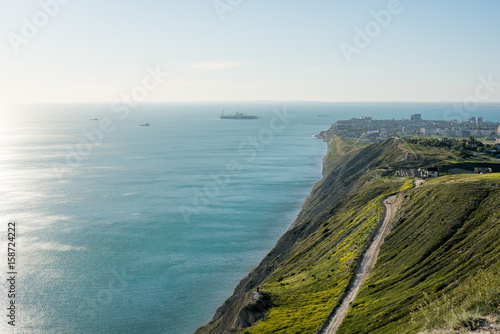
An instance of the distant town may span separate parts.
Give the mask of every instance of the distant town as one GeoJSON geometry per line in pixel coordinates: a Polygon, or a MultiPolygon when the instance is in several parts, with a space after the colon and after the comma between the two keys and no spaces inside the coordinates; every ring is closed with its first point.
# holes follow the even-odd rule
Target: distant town
{"type": "Polygon", "coordinates": [[[410,119],[394,120],[376,120],[371,117],[366,117],[354,118],[347,120],[337,121],[331,128],[336,134],[345,138],[356,138],[368,142],[375,142],[391,137],[416,136],[436,136],[446,138],[468,138],[470,137],[481,138],[485,141],[492,141],[500,144],[500,123],[484,122],[483,117],[472,117],[467,121],[452,120],[448,121],[427,120],[423,120],[420,114],[413,114],[410,119]]]}
{"type": "MultiPolygon", "coordinates": [[[[420,114],[413,114],[410,119],[394,120],[375,120],[371,117],[362,117],[338,121],[332,125],[328,132],[335,135],[358,142],[379,142],[391,137],[425,147],[443,148],[452,152],[460,159],[470,163],[460,165],[424,166],[420,168],[400,169],[393,170],[387,165],[388,170],[396,176],[417,179],[423,179],[441,176],[441,173],[450,174],[486,174],[500,171],[500,128],[500,123],[484,122],[482,117],[472,117],[465,121],[452,120],[448,121],[423,120],[420,114]]],[[[407,152],[401,161],[406,160],[407,152]]]]}

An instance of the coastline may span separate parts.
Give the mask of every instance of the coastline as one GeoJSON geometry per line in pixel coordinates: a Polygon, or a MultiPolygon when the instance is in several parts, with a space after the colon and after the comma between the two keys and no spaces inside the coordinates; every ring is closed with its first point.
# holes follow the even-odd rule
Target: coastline
{"type": "MultiPolygon", "coordinates": [[[[295,220],[260,263],[244,277],[236,287],[233,294],[218,308],[211,321],[196,330],[195,334],[219,334],[234,333],[234,330],[251,327],[263,318],[269,319],[260,326],[267,326],[270,320],[274,329],[265,332],[272,332],[283,326],[299,326],[306,333],[321,325],[335,307],[337,300],[351,280],[352,271],[347,269],[355,262],[364,249],[356,245],[367,242],[364,230],[374,227],[378,221],[377,210],[360,210],[365,200],[354,200],[352,204],[344,203],[344,199],[359,183],[372,178],[367,171],[379,165],[387,156],[381,153],[398,151],[399,147],[391,140],[378,143],[373,146],[344,149],[341,138],[335,136],[327,145],[327,151],[322,164],[322,178],[314,185],[295,220]],[[351,228],[349,216],[337,223],[331,223],[338,213],[346,205],[355,207],[356,224],[363,224],[358,228],[351,228]],[[333,267],[329,255],[337,246],[342,248],[341,264],[333,267]],[[293,309],[283,308],[278,298],[293,298],[285,303],[293,302],[293,309]],[[316,284],[318,278],[315,273],[325,277],[324,284],[316,284]],[[280,307],[274,307],[269,301],[280,303],[280,307]],[[324,266],[332,268],[328,273],[323,271],[324,266]],[[307,296],[315,296],[312,305],[307,296]],[[326,274],[339,279],[338,283],[332,278],[327,278],[326,274]],[[352,236],[345,239],[344,232],[352,236]],[[315,312],[305,310],[313,307],[315,312]],[[287,317],[288,312],[292,312],[293,316],[287,317]],[[258,287],[260,293],[256,294],[258,287]]],[[[326,132],[322,132],[318,137],[325,138],[326,132]]],[[[400,184],[389,184],[390,188],[400,184]]]]}
{"type": "MultiPolygon", "coordinates": [[[[314,136],[319,139],[322,139],[326,146],[326,151],[322,159],[321,169],[321,173],[322,177],[317,181],[315,183],[312,187],[308,195],[305,199],[296,217],[287,230],[287,231],[294,227],[298,223],[300,215],[304,211],[309,199],[320,185],[322,181],[326,178],[327,174],[327,158],[330,151],[330,146],[331,142],[327,136],[322,136],[322,132],[323,133],[327,131],[322,131],[321,133],[314,136]]],[[[283,235],[279,236],[282,237],[283,235]]]]}
{"type": "MultiPolygon", "coordinates": [[[[323,176],[313,187],[294,222],[273,248],[262,260],[237,286],[232,296],[219,308],[210,322],[197,330],[195,334],[262,333],[274,333],[286,331],[297,333],[319,333],[326,327],[348,332],[355,328],[358,333],[416,332],[426,327],[427,312],[432,312],[436,300],[415,314],[415,307],[426,300],[425,296],[436,292],[436,287],[449,286],[453,282],[463,282],[447,292],[451,296],[456,292],[465,296],[454,299],[448,307],[451,313],[464,297],[472,304],[480,304],[485,301],[473,299],[475,289],[466,285],[480,279],[490,282],[490,276],[481,276],[482,270],[488,267],[489,275],[495,275],[494,256],[487,257],[488,264],[483,259],[457,253],[452,249],[458,240],[460,247],[472,248],[468,253],[482,253],[484,244],[498,249],[497,239],[483,231],[498,228],[498,218],[488,215],[498,204],[498,174],[455,176],[443,175],[417,188],[408,187],[414,181],[396,176],[385,168],[390,163],[418,166],[424,161],[429,164],[439,158],[441,150],[424,145],[413,144],[420,158],[407,157],[407,150],[398,138],[391,138],[368,145],[351,145],[350,141],[323,131],[321,137],[331,139],[327,144],[327,155],[323,160],[323,176]],[[468,264],[457,271],[451,265],[464,258],[468,264]],[[404,323],[383,315],[400,313],[404,323]],[[469,267],[478,268],[477,277],[468,277],[469,267]],[[438,267],[440,275],[430,277],[435,270],[435,261],[443,264],[438,267]],[[407,275],[409,263],[413,263],[411,275],[407,275]],[[375,311],[378,315],[376,323],[371,320],[375,311]],[[388,276],[392,284],[381,284],[388,276]],[[479,216],[486,217],[478,226],[479,216]],[[390,293],[391,299],[379,298],[390,293]],[[477,242],[479,236],[485,241],[477,242]],[[408,290],[409,285],[417,290],[408,290]],[[386,267],[392,268],[388,274],[386,267]]],[[[447,324],[448,318],[442,314],[436,317],[439,324],[447,324]]],[[[453,159],[461,161],[457,153],[449,151],[453,159]]],[[[483,315],[495,310],[487,309],[483,315]]],[[[487,288],[495,291],[495,285],[487,288]]]]}
{"type": "Polygon", "coordinates": [[[334,203],[336,203],[346,194],[350,187],[345,187],[336,191],[329,191],[338,186],[338,173],[332,173],[328,167],[327,158],[331,148],[331,141],[327,140],[326,131],[314,136],[325,141],[326,151],[322,159],[321,170],[322,177],[313,185],[308,195],[305,199],[296,217],[283,235],[279,239],[264,258],[245,276],[235,288],[233,293],[216,311],[211,321],[196,330],[195,334],[211,333],[209,334],[226,333],[228,328],[241,328],[246,327],[263,318],[268,307],[267,295],[261,294],[255,295],[257,287],[268,278],[292,249],[293,245],[305,239],[311,233],[319,228],[319,221],[316,216],[334,203]],[[260,314],[254,314],[247,309],[255,308],[255,305],[260,305],[260,314]],[[247,323],[249,318],[252,323],[247,323]]]}

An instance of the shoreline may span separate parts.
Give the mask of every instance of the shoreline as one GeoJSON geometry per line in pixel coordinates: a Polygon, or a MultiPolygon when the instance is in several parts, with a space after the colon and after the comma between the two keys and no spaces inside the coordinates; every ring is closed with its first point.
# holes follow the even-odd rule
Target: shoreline
{"type": "MultiPolygon", "coordinates": [[[[263,298],[267,298],[262,294],[258,295],[254,294],[257,288],[268,276],[275,268],[279,264],[279,260],[283,254],[291,250],[293,246],[301,236],[297,236],[298,230],[302,231],[315,226],[307,226],[308,216],[316,216],[318,209],[321,210],[324,203],[320,203],[319,208],[311,205],[319,193],[323,193],[323,187],[328,176],[326,159],[330,151],[330,143],[323,134],[326,130],[313,137],[320,139],[326,144],[326,148],[321,159],[321,175],[311,188],[308,194],[303,201],[301,206],[295,218],[290,224],[283,234],[278,236],[276,243],[272,246],[264,257],[260,259],[259,263],[248,272],[234,289],[233,293],[216,311],[211,320],[200,327],[194,333],[198,334],[205,333],[215,334],[218,333],[225,333],[222,328],[239,328],[243,318],[253,318],[254,322],[264,317],[264,312],[259,319],[249,312],[245,313],[245,309],[257,303],[266,304],[263,298]]],[[[342,194],[336,193],[332,195],[335,201],[342,194]]]]}
{"type": "MultiPolygon", "coordinates": [[[[326,160],[328,155],[330,151],[330,141],[327,140],[327,137],[322,137],[321,134],[313,136],[319,139],[322,139],[326,146],[326,151],[322,159],[321,170],[321,178],[315,182],[302,204],[300,209],[297,215],[293,221],[290,225],[287,230],[288,231],[294,227],[295,227],[298,222],[301,212],[305,211],[305,207],[311,197],[316,189],[320,186],[322,181],[326,178],[326,160]]],[[[283,237],[284,234],[279,237],[283,237]]]]}
{"type": "MultiPolygon", "coordinates": [[[[292,291],[286,286],[293,285],[305,292],[298,296],[297,302],[304,303],[310,294],[323,294],[333,302],[337,295],[336,289],[342,291],[349,280],[345,273],[343,266],[328,272],[332,276],[338,276],[341,281],[340,286],[329,279],[325,280],[326,287],[314,283],[319,278],[312,274],[327,275],[321,268],[331,262],[329,254],[331,248],[325,238],[333,233],[327,222],[343,204],[343,200],[357,184],[357,182],[345,182],[359,175],[364,175],[367,169],[374,167],[377,162],[376,158],[382,151],[396,149],[392,141],[385,141],[377,144],[371,149],[351,150],[334,155],[327,160],[328,155],[335,149],[332,145],[332,140],[342,140],[334,136],[329,144],[325,139],[326,131],[319,135],[327,145],[326,154],[322,161],[322,177],[315,183],[294,222],[257,266],[244,277],[236,287],[233,294],[217,309],[211,321],[196,330],[194,334],[225,334],[235,329],[249,328],[259,321],[269,316],[268,311],[272,309],[280,313],[272,313],[272,325],[278,326],[277,320],[282,325],[294,326],[286,316],[290,311],[301,325],[298,327],[311,329],[321,325],[332,312],[330,304],[320,303],[316,305],[322,309],[317,310],[312,317],[301,311],[301,306],[288,310],[279,307],[275,308],[271,303],[279,299],[270,298],[276,294],[286,299],[281,301],[288,304],[292,291]],[[360,156],[366,157],[367,164],[359,163],[360,156]],[[256,297],[257,287],[262,293],[256,297]]],[[[359,211],[359,224],[369,224],[374,213],[359,211]]],[[[357,252],[348,252],[346,258],[342,260],[347,266],[349,261],[356,261],[357,252]]],[[[363,229],[355,229],[351,237],[360,240],[364,239],[363,229]]],[[[339,235],[336,240],[341,243],[351,243],[339,235]]],[[[348,220],[342,220],[342,228],[347,228],[348,220]]]]}

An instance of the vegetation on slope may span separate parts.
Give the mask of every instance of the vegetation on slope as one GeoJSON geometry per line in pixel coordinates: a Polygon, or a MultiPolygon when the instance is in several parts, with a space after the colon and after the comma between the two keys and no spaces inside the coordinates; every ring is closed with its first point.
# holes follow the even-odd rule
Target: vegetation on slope
{"type": "MultiPolygon", "coordinates": [[[[500,187],[498,174],[450,176],[433,180],[418,188],[414,188],[413,181],[387,177],[379,178],[381,171],[376,168],[358,180],[345,200],[338,204],[332,216],[321,225],[323,229],[319,229],[297,245],[284,262],[261,287],[272,298],[275,305],[266,318],[239,333],[314,333],[322,322],[340,302],[352,277],[355,264],[367,246],[369,236],[381,214],[381,199],[393,193],[404,192],[405,199],[392,231],[382,249],[377,266],[354,304],[338,333],[415,333],[422,329],[438,326],[459,326],[474,327],[480,314],[500,312],[500,281],[491,273],[499,270],[496,260],[500,252],[500,244],[495,236],[499,235],[500,187]],[[490,277],[489,284],[483,285],[481,294],[477,294],[477,281],[490,277]]],[[[438,149],[418,152],[423,159],[433,160],[443,152],[438,149]]],[[[449,156],[449,164],[459,157],[449,156]]]]}
{"type": "Polygon", "coordinates": [[[315,186],[296,221],[261,263],[237,287],[234,294],[218,310],[211,322],[198,330],[197,334],[209,333],[213,334],[232,332],[241,334],[290,333],[316,333],[342,299],[349,285],[359,258],[368,246],[373,231],[383,213],[382,199],[399,192],[404,196],[403,204],[396,216],[392,230],[381,249],[377,264],[348,313],[338,333],[416,333],[420,330],[440,326],[472,326],[481,314],[499,312],[500,284],[496,278],[499,271],[500,236],[500,179],[498,174],[474,175],[464,174],[437,178],[415,188],[412,180],[391,177],[392,171],[397,168],[472,166],[496,163],[488,157],[464,158],[444,147],[425,146],[400,140],[389,139],[383,142],[369,145],[359,142],[350,143],[326,131],[321,136],[329,142],[329,151],[324,161],[324,178],[315,186]],[[255,310],[257,286],[267,308],[255,310]],[[482,280],[489,280],[482,290],[475,283],[482,280]]]}
{"type": "Polygon", "coordinates": [[[440,140],[418,139],[406,139],[402,146],[408,153],[408,159],[402,160],[390,166],[397,168],[409,168],[432,167],[439,167],[441,173],[457,168],[474,171],[474,167],[490,167],[495,172],[500,172],[500,161],[495,158],[481,154],[475,157],[468,153],[464,154],[466,146],[460,146],[462,150],[457,149],[453,146],[449,146],[440,140]]]}
{"type": "Polygon", "coordinates": [[[197,334],[209,333],[216,334],[247,327],[247,319],[258,319],[252,314],[252,295],[258,286],[265,297],[270,299],[273,306],[264,320],[256,323],[254,327],[245,329],[239,332],[268,333],[305,333],[319,327],[340,299],[352,276],[355,262],[366,247],[368,238],[373,228],[377,223],[382,212],[382,197],[398,191],[404,183],[402,179],[388,178],[379,178],[385,165],[404,158],[404,152],[393,138],[367,147],[347,145],[339,137],[331,137],[330,148],[335,147],[337,154],[330,157],[330,162],[325,161],[325,176],[314,188],[294,223],[262,261],[236,288],[234,293],[217,311],[211,322],[196,331],[197,334]]]}
{"type": "Polygon", "coordinates": [[[369,172],[374,172],[376,177],[386,175],[387,171],[387,165],[401,160],[404,156],[405,151],[398,141],[391,139],[368,146],[356,144],[354,145],[348,144],[341,138],[333,135],[332,140],[329,144],[330,150],[325,159],[324,168],[325,178],[319,182],[318,186],[313,189],[310,196],[306,202],[297,220],[300,221],[305,218],[306,221],[318,216],[321,213],[330,211],[339,201],[344,200],[353,187],[358,184],[362,176],[369,172]]]}
{"type": "Polygon", "coordinates": [[[316,226],[315,230],[302,230],[283,259],[273,270],[259,287],[264,294],[270,297],[274,306],[265,318],[250,328],[242,329],[238,333],[312,333],[317,330],[340,302],[350,283],[358,260],[368,245],[369,239],[383,212],[382,199],[399,191],[406,181],[399,178],[379,177],[384,171],[377,168],[402,159],[404,152],[398,143],[392,139],[370,147],[348,145],[338,137],[333,137],[330,147],[330,152],[334,151],[335,155],[329,155],[330,172],[323,181],[329,189],[348,190],[335,205],[326,206],[326,212],[321,210],[327,204],[332,203],[324,193],[325,188],[317,187],[304,207],[310,212],[316,213],[311,220],[303,224],[309,226],[316,226]]]}
{"type": "Polygon", "coordinates": [[[475,315],[500,312],[500,280],[496,275],[500,268],[500,178],[498,174],[481,175],[465,175],[451,176],[435,179],[418,188],[407,190],[403,204],[395,219],[393,229],[382,246],[377,264],[351,308],[338,333],[415,333],[424,328],[449,325],[454,326],[470,324],[475,315]],[[482,295],[476,295],[480,290],[482,295]]]}
{"type": "Polygon", "coordinates": [[[250,329],[242,330],[241,333],[314,333],[340,302],[352,278],[357,261],[367,247],[369,238],[374,228],[378,223],[383,212],[382,199],[399,190],[404,182],[400,179],[386,178],[377,178],[373,172],[359,180],[362,186],[337,209],[334,216],[324,222],[320,228],[299,244],[294,245],[294,249],[284,262],[273,272],[268,281],[260,286],[261,290],[272,298],[274,306],[265,319],[258,322],[250,329]]]}

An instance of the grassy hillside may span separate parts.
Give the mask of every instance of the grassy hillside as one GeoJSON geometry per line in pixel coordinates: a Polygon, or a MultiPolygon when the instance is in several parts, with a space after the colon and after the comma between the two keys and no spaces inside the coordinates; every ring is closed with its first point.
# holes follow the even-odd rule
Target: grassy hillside
{"type": "MultiPolygon", "coordinates": [[[[293,245],[293,250],[260,287],[271,298],[275,306],[266,317],[250,328],[240,330],[239,333],[314,333],[340,302],[351,279],[356,262],[367,246],[368,238],[382,214],[381,199],[398,192],[404,193],[403,205],[396,217],[393,228],[381,250],[378,263],[353,305],[338,333],[416,333],[422,329],[444,326],[455,327],[460,326],[471,327],[482,313],[500,312],[500,280],[496,275],[500,270],[500,240],[500,178],[499,174],[448,176],[432,180],[415,189],[412,181],[387,177],[378,177],[382,172],[375,165],[361,177],[356,173],[356,184],[345,199],[337,204],[330,217],[323,222],[320,228],[299,243],[293,245]]],[[[419,159],[433,160],[439,152],[430,149],[427,155],[421,150],[419,159]]],[[[344,142],[336,141],[337,158],[346,148],[344,142]]],[[[392,146],[389,151],[392,161],[401,154],[392,146]]],[[[366,162],[356,161],[350,168],[366,162]]]]}
{"type": "Polygon", "coordinates": [[[325,169],[330,171],[320,186],[314,189],[304,208],[308,212],[298,217],[309,217],[298,230],[287,236],[294,239],[286,253],[274,260],[274,264],[266,262],[266,266],[273,265],[273,269],[259,287],[262,292],[271,299],[274,306],[265,318],[250,328],[241,329],[237,333],[314,333],[324,322],[341,300],[352,278],[357,261],[367,247],[369,238],[374,228],[379,222],[383,212],[382,200],[390,195],[399,192],[405,185],[405,179],[379,176],[387,171],[379,168],[404,158],[404,152],[397,141],[391,140],[370,146],[349,144],[337,137],[332,137],[329,154],[325,160],[325,169]]]}
{"type": "Polygon", "coordinates": [[[353,277],[355,268],[383,214],[383,199],[399,192],[402,197],[402,205],[396,215],[391,232],[380,250],[378,262],[351,308],[338,333],[415,333],[426,328],[467,326],[472,328],[481,314],[500,312],[500,282],[497,278],[500,268],[500,174],[472,175],[468,174],[440,177],[415,188],[412,180],[392,177],[393,170],[400,168],[414,168],[438,165],[493,163],[480,158],[464,161],[454,154],[441,148],[425,148],[400,140],[389,139],[383,142],[369,145],[354,141],[348,142],[326,131],[321,136],[329,142],[329,151],[324,161],[324,177],[314,188],[293,225],[257,267],[237,286],[233,295],[218,310],[210,323],[196,331],[197,334],[237,333],[242,334],[291,333],[316,333],[341,301],[353,277]]]}
{"type": "Polygon", "coordinates": [[[356,262],[366,248],[370,234],[379,221],[383,211],[382,200],[402,187],[404,180],[389,178],[377,178],[373,172],[360,179],[360,189],[356,189],[343,205],[339,206],[333,216],[322,223],[320,228],[303,241],[295,245],[287,258],[260,287],[262,291],[271,297],[275,306],[264,319],[250,329],[242,330],[241,333],[314,333],[339,303],[352,277],[356,262]]]}
{"type": "Polygon", "coordinates": [[[240,282],[233,294],[217,311],[210,323],[196,331],[197,334],[208,333],[221,333],[238,328],[247,327],[248,319],[260,318],[263,310],[256,310],[254,306],[259,303],[252,294],[259,287],[266,301],[261,304],[273,304],[265,319],[239,332],[268,333],[307,333],[319,327],[340,299],[352,276],[356,261],[366,247],[368,237],[382,214],[382,198],[399,190],[404,185],[404,180],[391,178],[379,178],[383,171],[380,167],[401,159],[404,155],[399,143],[391,139],[367,147],[347,144],[337,137],[331,137],[330,148],[334,148],[336,153],[325,159],[325,176],[314,188],[293,225],[280,239],[275,247],[249,275],[240,282]]]}
{"type": "Polygon", "coordinates": [[[426,146],[405,141],[402,145],[402,148],[408,152],[408,159],[396,163],[391,167],[398,168],[404,168],[435,167],[439,167],[440,172],[447,172],[451,169],[457,168],[474,171],[474,167],[491,167],[494,172],[500,172],[500,160],[481,154],[476,157],[472,156],[463,159],[457,151],[442,147],[426,146]]]}
{"type": "Polygon", "coordinates": [[[418,188],[406,190],[403,204],[397,215],[392,229],[381,249],[377,264],[351,308],[338,333],[415,333],[422,329],[445,326],[452,327],[464,326],[469,328],[481,314],[498,313],[500,304],[500,280],[498,275],[500,268],[500,174],[485,175],[465,175],[451,176],[435,179],[418,188]]]}

